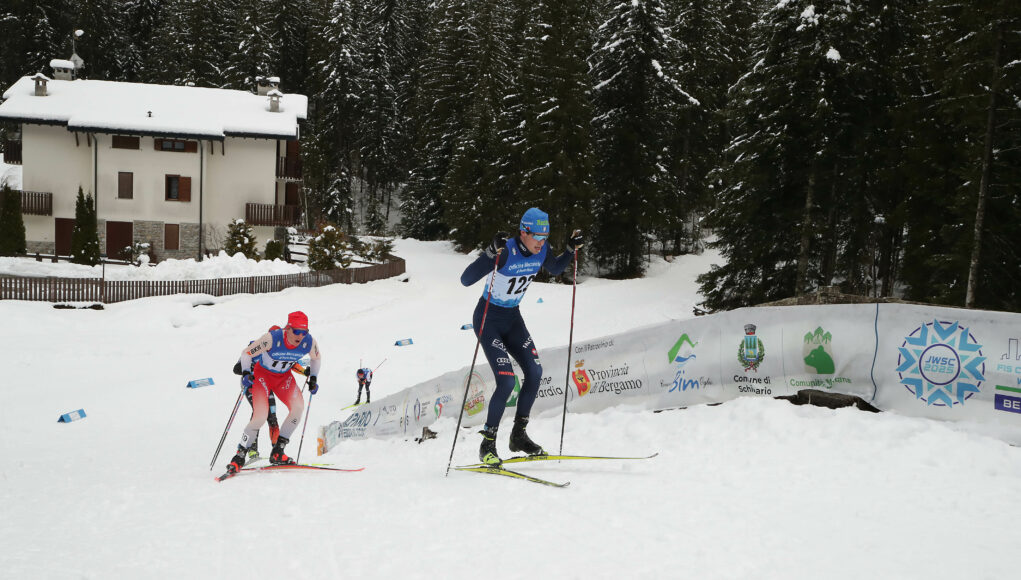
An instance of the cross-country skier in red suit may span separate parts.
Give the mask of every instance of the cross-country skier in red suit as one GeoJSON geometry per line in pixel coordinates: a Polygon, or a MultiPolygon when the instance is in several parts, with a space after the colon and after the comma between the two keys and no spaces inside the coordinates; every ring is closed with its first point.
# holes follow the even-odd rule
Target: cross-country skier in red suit
{"type": "Polygon", "coordinates": [[[289,313],[287,326],[282,329],[272,330],[250,344],[242,352],[240,362],[243,369],[252,368],[253,385],[251,389],[253,410],[252,419],[246,427],[236,454],[226,468],[229,473],[237,473],[244,465],[249,446],[254,442],[259,430],[266,421],[269,409],[268,396],[271,392],[288,407],[289,412],[282,425],[270,457],[270,463],[275,465],[295,463],[283,451],[298,424],[304,410],[304,399],[290,369],[307,354],[310,359],[308,384],[310,396],[316,394],[318,388],[317,377],[320,368],[321,358],[317,343],[308,330],[308,318],[302,311],[289,313]]]}

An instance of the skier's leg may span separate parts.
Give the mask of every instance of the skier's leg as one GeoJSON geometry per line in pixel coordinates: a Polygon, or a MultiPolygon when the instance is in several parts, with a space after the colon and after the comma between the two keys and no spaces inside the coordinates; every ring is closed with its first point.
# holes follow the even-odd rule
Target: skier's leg
{"type": "Polygon", "coordinates": [[[543,448],[530,439],[526,431],[531,409],[537,394],[542,375],[542,367],[534,342],[523,321],[519,321],[508,336],[508,348],[509,352],[522,368],[524,376],[518,400],[514,423],[509,440],[509,447],[511,451],[520,451],[530,455],[545,455],[543,448]]]}
{"type": "Polygon", "coordinates": [[[289,411],[283,423],[280,427],[280,437],[289,439],[294,431],[298,426],[304,410],[304,400],[302,394],[293,378],[293,374],[287,373],[283,378],[273,386],[272,390],[276,396],[278,401],[283,402],[289,411]]]}

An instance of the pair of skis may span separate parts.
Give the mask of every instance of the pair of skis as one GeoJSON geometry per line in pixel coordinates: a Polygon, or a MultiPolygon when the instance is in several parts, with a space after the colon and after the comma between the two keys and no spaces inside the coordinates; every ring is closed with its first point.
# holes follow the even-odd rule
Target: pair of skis
{"type": "Polygon", "coordinates": [[[659,454],[655,453],[649,456],[639,457],[597,456],[567,455],[547,455],[517,456],[503,460],[501,464],[493,465],[481,463],[454,467],[455,470],[504,476],[553,487],[563,488],[568,486],[570,482],[561,483],[539,478],[505,468],[503,465],[539,461],[604,460],[642,460],[654,458],[659,454]]]}
{"type": "MultiPolygon", "coordinates": [[[[644,460],[656,457],[658,452],[648,456],[638,457],[610,456],[553,455],[518,456],[505,459],[500,465],[491,465],[482,463],[459,466],[455,466],[454,469],[467,472],[483,473],[503,476],[553,487],[562,488],[569,486],[570,482],[556,482],[536,477],[503,467],[508,464],[526,463],[538,461],[610,460],[644,460]]],[[[284,464],[280,465],[245,466],[238,472],[227,472],[217,478],[218,483],[242,473],[250,473],[262,471],[293,470],[315,470],[341,472],[360,472],[365,468],[339,468],[324,464],[284,464]]]]}
{"type": "Polygon", "coordinates": [[[237,472],[227,472],[215,479],[220,482],[243,473],[250,473],[264,471],[309,470],[318,470],[340,472],[361,472],[365,467],[357,468],[341,468],[320,464],[282,464],[280,465],[246,466],[237,472]]]}

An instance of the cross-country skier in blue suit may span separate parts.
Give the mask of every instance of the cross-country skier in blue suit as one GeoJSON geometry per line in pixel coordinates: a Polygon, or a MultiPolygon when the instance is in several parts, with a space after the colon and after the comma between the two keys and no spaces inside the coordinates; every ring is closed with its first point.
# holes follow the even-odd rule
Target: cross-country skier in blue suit
{"type": "Polygon", "coordinates": [[[523,452],[529,455],[546,455],[545,451],[528,437],[526,428],[542,375],[542,368],[533,339],[526,327],[518,307],[531,282],[542,267],[555,276],[562,273],[572,261],[574,254],[583,244],[581,230],[575,230],[567,240],[567,251],[556,257],[550,256],[546,243],[550,230],[549,215],[538,208],[531,208],[521,217],[518,236],[508,239],[510,235],[500,231],[483,253],[462,273],[461,283],[467,287],[486,277],[486,286],[474,312],[473,327],[480,339],[480,344],[496,378],[496,390],[490,401],[486,423],[481,433],[483,437],[479,453],[481,462],[496,466],[502,462],[496,451],[496,434],[506,403],[514,388],[515,380],[510,357],[517,361],[524,374],[509,442],[511,452],[523,452]],[[489,278],[495,266],[496,270],[491,289],[489,278]],[[483,315],[488,297],[489,305],[483,326],[483,315]]]}

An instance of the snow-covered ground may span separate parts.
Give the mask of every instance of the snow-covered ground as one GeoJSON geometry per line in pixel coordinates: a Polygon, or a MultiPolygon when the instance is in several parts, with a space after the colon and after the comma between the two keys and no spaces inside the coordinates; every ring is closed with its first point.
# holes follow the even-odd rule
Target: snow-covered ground
{"type": "MultiPolygon", "coordinates": [[[[47,303],[0,302],[0,319],[8,323],[2,350],[11,354],[0,407],[0,440],[6,459],[0,466],[0,577],[21,579],[74,578],[692,578],[859,579],[863,577],[941,579],[1017,577],[1014,556],[1021,537],[1021,451],[996,440],[957,430],[951,425],[888,414],[800,407],[766,398],[660,413],[620,409],[597,414],[572,414],[566,419],[565,452],[626,455],[660,452],[652,461],[533,464],[521,470],[572,484],[564,490],[472,473],[445,473],[455,419],[440,420],[434,441],[376,440],[346,442],[318,460],[341,466],[365,466],[361,473],[299,472],[256,473],[215,484],[238,441],[248,408],[243,406],[212,472],[208,465],[239,393],[231,369],[242,346],[296,309],[305,310],[324,353],[320,393],[312,398],[301,460],[313,460],[316,428],[340,417],[356,395],[355,369],[387,360],[376,373],[372,396],[378,398],[470,363],[475,338],[459,327],[468,321],[482,285],[462,289],[457,277],[473,257],[454,253],[447,243],[398,240],[394,252],[407,259],[408,279],[218,298],[187,296],[164,297],[109,305],[106,310],[57,310],[47,303]],[[69,424],[56,423],[58,415],[83,407],[88,417],[69,424]],[[216,386],[188,390],[187,381],[212,376],[216,386]],[[392,345],[399,338],[415,339],[407,348],[392,345]]],[[[646,279],[626,281],[586,279],[578,286],[575,340],[585,340],[663,320],[689,317],[698,298],[694,278],[716,259],[711,254],[655,263],[646,279]]],[[[524,316],[540,348],[564,345],[568,339],[571,287],[534,283],[523,305],[524,316]]],[[[553,449],[560,439],[560,416],[538,416],[529,427],[534,439],[553,449]]],[[[454,463],[474,462],[479,436],[466,431],[457,444],[454,463]]],[[[287,452],[298,454],[298,432],[287,452]]],[[[498,447],[507,454],[505,432],[498,447]]]]}
{"type": "Polygon", "coordinates": [[[101,265],[91,266],[62,262],[54,263],[48,260],[38,261],[22,258],[0,257],[0,274],[23,276],[49,276],[71,278],[105,278],[109,280],[185,280],[293,274],[309,271],[307,267],[278,260],[264,261],[249,260],[240,253],[230,257],[222,250],[219,255],[207,258],[201,262],[192,259],[178,260],[169,260],[141,267],[129,265],[101,265]]]}
{"type": "Polygon", "coordinates": [[[21,190],[22,174],[22,169],[20,165],[12,165],[4,163],[3,154],[0,154],[0,188],[6,185],[13,189],[21,190]]]}

